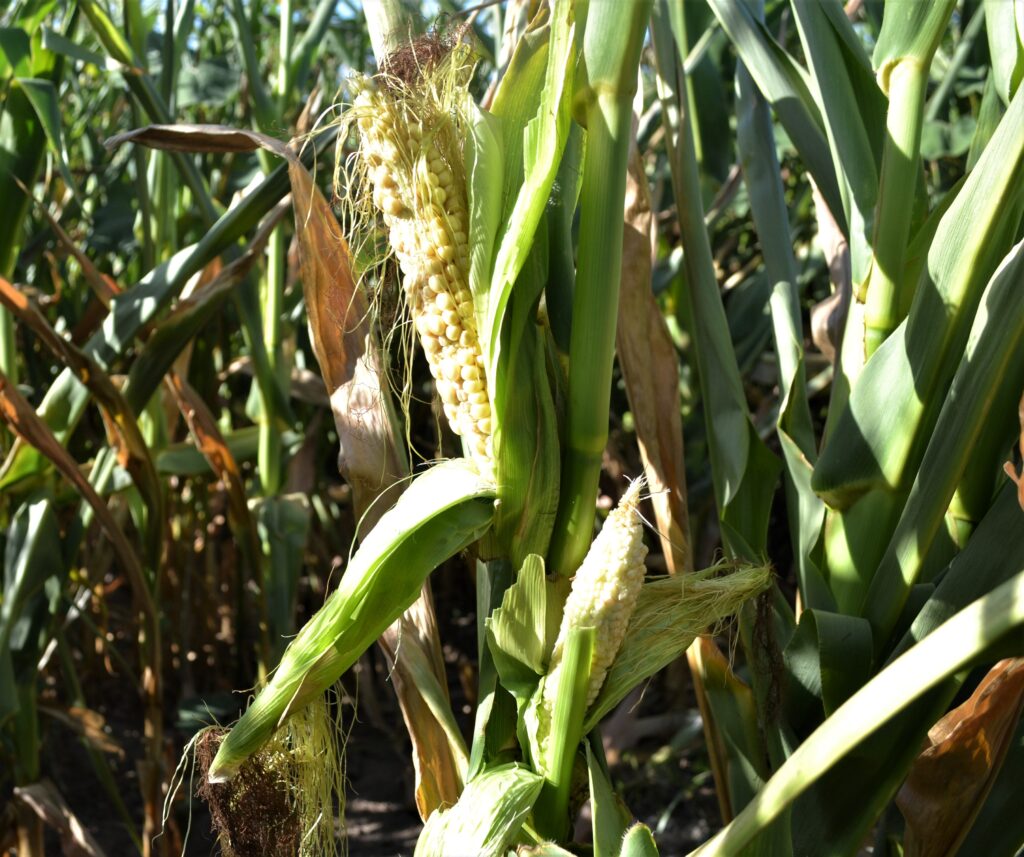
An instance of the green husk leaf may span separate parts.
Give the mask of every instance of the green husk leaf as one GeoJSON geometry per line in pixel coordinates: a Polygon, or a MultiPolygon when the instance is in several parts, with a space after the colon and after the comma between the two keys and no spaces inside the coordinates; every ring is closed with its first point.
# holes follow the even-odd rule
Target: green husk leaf
{"type": "Polygon", "coordinates": [[[291,642],[269,684],[262,690],[222,744],[209,772],[210,782],[220,782],[231,778],[245,759],[259,748],[289,715],[330,686],[418,596],[428,574],[441,563],[479,538],[489,528],[493,514],[494,489],[467,460],[457,459],[437,465],[413,480],[394,507],[384,514],[351,559],[338,588],[291,642]]]}
{"type": "Polygon", "coordinates": [[[486,621],[488,641],[496,659],[501,658],[498,664],[503,683],[508,689],[515,690],[508,681],[513,680],[511,665],[502,669],[503,662],[512,661],[524,667],[532,674],[534,685],[544,673],[549,655],[547,635],[547,586],[543,558],[532,553],[525,561],[514,583],[505,591],[501,605],[486,621]]]}
{"type": "Polygon", "coordinates": [[[584,731],[589,731],[635,687],[676,658],[687,649],[696,637],[736,612],[744,602],[763,591],[771,584],[771,572],[769,567],[738,567],[721,577],[722,566],[691,574],[650,580],[641,589],[636,608],[619,652],[596,699],[588,711],[584,724],[584,731]]]}
{"type": "Polygon", "coordinates": [[[609,779],[608,773],[595,754],[589,742],[585,744],[590,794],[592,821],[594,857],[618,857],[627,826],[631,820],[631,816],[625,809],[615,792],[609,779]]]}
{"type": "MultiPolygon", "coordinates": [[[[512,288],[530,252],[534,236],[540,223],[567,138],[571,119],[570,110],[574,21],[572,3],[560,2],[555,4],[550,25],[546,67],[543,85],[535,90],[538,100],[535,112],[522,131],[522,139],[511,144],[522,149],[521,161],[506,144],[506,188],[512,176],[510,170],[521,164],[522,172],[514,179],[521,184],[511,209],[503,212],[504,221],[497,247],[487,309],[488,319],[482,330],[490,347],[488,358],[488,372],[496,374],[498,363],[499,334],[512,288]]],[[[504,100],[496,94],[493,112],[506,121],[505,140],[509,141],[517,126],[511,115],[503,110],[504,100]]],[[[515,59],[503,79],[502,90],[516,86],[515,64],[515,59]]]]}
{"type": "Polygon", "coordinates": [[[645,825],[638,822],[628,829],[623,840],[619,857],[658,857],[659,853],[652,831],[645,825]]]}
{"type": "Polygon", "coordinates": [[[437,811],[431,815],[417,842],[415,857],[451,857],[455,855],[479,855],[483,857],[500,857],[514,841],[540,793],[543,781],[540,776],[519,764],[508,764],[486,771],[468,783],[457,804],[450,809],[437,811]]]}

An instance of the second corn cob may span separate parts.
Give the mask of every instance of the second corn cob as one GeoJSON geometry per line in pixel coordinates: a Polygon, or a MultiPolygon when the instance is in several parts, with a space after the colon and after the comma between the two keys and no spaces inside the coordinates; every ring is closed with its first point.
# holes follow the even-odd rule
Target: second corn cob
{"type": "Polygon", "coordinates": [[[365,78],[357,82],[358,94],[354,101],[360,138],[360,151],[372,189],[373,206],[381,212],[403,276],[403,290],[451,429],[463,438],[477,463],[489,462],[492,456],[492,421],[484,358],[479,342],[472,296],[468,287],[469,256],[466,182],[455,124],[443,104],[443,92],[423,83],[407,85],[391,80],[378,84],[365,78]]]}
{"type": "Polygon", "coordinates": [[[607,519],[574,577],[546,674],[539,688],[537,728],[537,745],[543,749],[547,743],[562,678],[564,648],[572,629],[590,627],[596,629],[594,648],[588,667],[586,708],[596,699],[624,638],[644,580],[647,549],[642,539],[642,523],[637,511],[643,481],[638,479],[631,485],[607,519]]]}

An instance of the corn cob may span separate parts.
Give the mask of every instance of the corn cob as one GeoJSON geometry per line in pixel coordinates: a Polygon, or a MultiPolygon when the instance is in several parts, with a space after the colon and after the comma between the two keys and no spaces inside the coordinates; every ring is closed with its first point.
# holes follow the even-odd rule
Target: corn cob
{"type": "Polygon", "coordinates": [[[628,489],[594,541],[573,580],[545,681],[545,695],[557,693],[564,644],[570,630],[579,627],[594,627],[597,632],[587,688],[587,707],[594,701],[615,658],[624,637],[644,579],[647,549],[642,539],[642,527],[637,508],[644,481],[637,479],[628,489]]]}
{"type": "Polygon", "coordinates": [[[450,112],[445,112],[436,92],[425,86],[420,89],[393,89],[364,79],[357,82],[358,94],[354,101],[360,138],[360,154],[371,182],[373,206],[381,212],[403,275],[403,285],[407,303],[448,421],[453,431],[463,438],[480,465],[492,458],[492,421],[484,358],[478,338],[473,300],[468,285],[469,258],[467,189],[461,154],[450,112]]]}

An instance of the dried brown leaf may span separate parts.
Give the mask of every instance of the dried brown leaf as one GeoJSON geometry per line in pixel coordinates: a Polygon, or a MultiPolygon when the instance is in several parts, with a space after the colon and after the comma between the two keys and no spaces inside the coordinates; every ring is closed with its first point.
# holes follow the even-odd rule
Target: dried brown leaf
{"type": "Polygon", "coordinates": [[[59,721],[81,737],[96,750],[115,755],[122,759],[125,755],[124,749],[106,730],[106,719],[97,711],[84,707],[76,706],[64,707],[40,704],[39,711],[59,721]]]}
{"type": "Polygon", "coordinates": [[[218,125],[199,125],[182,123],[173,125],[151,125],[129,131],[110,138],[104,144],[107,149],[114,149],[129,141],[160,150],[184,152],[229,153],[248,152],[263,148],[289,160],[294,159],[294,153],[280,140],[258,132],[218,125]]]}
{"type": "Polygon", "coordinates": [[[156,520],[160,520],[159,510],[162,505],[162,494],[156,469],[149,449],[141,433],[135,416],[121,392],[98,364],[69,341],[60,336],[32,302],[6,279],[0,276],[0,300],[20,321],[33,330],[42,343],[89,389],[103,410],[111,444],[117,452],[119,463],[129,472],[146,501],[155,512],[156,520]]]}
{"type": "Polygon", "coordinates": [[[340,443],[339,468],[352,488],[357,508],[368,509],[365,523],[371,526],[391,502],[373,502],[408,472],[394,439],[387,395],[381,384],[380,363],[369,322],[369,310],[366,298],[357,285],[351,253],[332,210],[306,169],[293,160],[289,165],[304,294],[312,342],[330,398],[340,443]]]}
{"type": "Polygon", "coordinates": [[[1002,660],[992,668],[968,700],[943,717],[929,732],[928,745],[918,757],[897,797],[897,803],[906,821],[905,854],[910,857],[936,857],[955,854],[981,808],[998,774],[1024,706],[1024,658],[1002,660]]]}
{"type": "Polygon", "coordinates": [[[248,506],[244,483],[239,466],[219,428],[215,417],[201,397],[181,375],[172,370],[165,378],[165,383],[175,400],[198,450],[208,462],[212,470],[223,484],[228,496],[228,512],[232,528],[237,538],[243,541],[249,551],[249,556],[255,561],[260,555],[255,529],[248,506]]]}
{"type": "Polygon", "coordinates": [[[14,799],[27,807],[45,823],[57,832],[60,838],[62,853],[67,857],[103,857],[104,852],[98,843],[76,817],[54,784],[48,778],[30,785],[14,787],[14,799]]]}
{"type": "Polygon", "coordinates": [[[670,573],[680,573],[691,567],[679,385],[678,358],[669,332],[651,289],[652,223],[651,203],[641,156],[634,146],[631,155],[627,176],[621,281],[616,345],[648,483],[665,560],[670,573]]]}

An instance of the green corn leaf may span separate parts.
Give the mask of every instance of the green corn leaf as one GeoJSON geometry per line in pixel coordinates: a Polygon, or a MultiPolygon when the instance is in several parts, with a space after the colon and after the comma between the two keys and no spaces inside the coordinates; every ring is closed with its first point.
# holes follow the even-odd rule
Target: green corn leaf
{"type": "Polygon", "coordinates": [[[501,486],[501,503],[494,523],[497,547],[517,568],[530,553],[546,555],[558,504],[559,444],[554,404],[546,374],[544,333],[536,326],[536,307],[544,286],[547,264],[546,229],[539,227],[569,129],[569,97],[573,24],[568,2],[556,6],[553,23],[544,23],[541,15],[518,48],[495,95],[491,114],[473,111],[470,140],[471,227],[474,247],[470,274],[483,345],[488,358],[493,417],[497,483],[501,486]],[[495,174],[504,176],[500,186],[494,180],[495,174]]]}
{"type": "Polygon", "coordinates": [[[542,778],[525,767],[510,763],[487,771],[469,782],[455,806],[446,810],[439,810],[431,815],[417,842],[415,857],[450,857],[454,855],[479,855],[483,857],[504,857],[538,798],[543,782],[542,778]]]}
{"type": "Polygon", "coordinates": [[[993,76],[998,93],[1003,102],[1009,104],[1024,77],[1024,4],[1019,0],[983,0],[983,4],[993,76]]]}
{"type": "Polygon", "coordinates": [[[818,106],[821,111],[844,204],[844,212],[849,228],[851,267],[855,287],[865,281],[871,257],[871,241],[882,147],[885,131],[885,100],[875,82],[870,63],[840,4],[835,0],[823,0],[813,3],[794,3],[792,7],[801,42],[808,60],[818,106]]]}
{"type": "Polygon", "coordinates": [[[489,343],[488,366],[491,377],[498,377],[498,350],[500,346],[500,332],[511,291],[528,256],[554,180],[569,131],[574,21],[571,3],[561,0],[554,4],[547,48],[544,79],[540,89],[522,90],[528,98],[537,97],[535,111],[525,125],[520,125],[514,112],[505,106],[509,99],[498,97],[510,88],[519,86],[515,60],[503,77],[502,86],[494,101],[493,112],[502,119],[505,126],[505,162],[506,188],[510,180],[520,185],[511,208],[503,212],[503,225],[499,232],[487,305],[487,322],[483,328],[485,341],[489,343]],[[521,160],[512,154],[517,148],[522,150],[521,160]],[[509,138],[520,128],[521,139],[509,138]],[[512,170],[521,166],[521,172],[514,176],[512,170]]]}
{"type": "Polygon", "coordinates": [[[841,194],[824,129],[824,124],[808,83],[806,71],[778,44],[748,3],[731,0],[708,0],[711,7],[757,86],[771,105],[819,188],[829,208],[845,232],[846,228],[841,194]]]}
{"type": "Polygon", "coordinates": [[[24,637],[31,624],[31,612],[26,609],[29,602],[43,587],[47,580],[61,571],[64,567],[61,551],[60,531],[50,497],[36,496],[25,501],[14,514],[7,532],[4,550],[2,598],[0,602],[0,657],[8,656],[16,625],[22,625],[18,637],[24,637]]]}
{"type": "Polygon", "coordinates": [[[106,58],[100,54],[90,50],[81,45],[74,42],[53,30],[43,27],[42,34],[42,45],[48,50],[83,63],[94,65],[98,69],[103,71],[106,67],[106,58]]]}
{"type": "MultiPolygon", "coordinates": [[[[466,148],[469,213],[470,264],[469,285],[473,296],[477,327],[483,336],[487,334],[486,319],[495,240],[502,216],[502,186],[493,179],[497,175],[504,175],[504,154],[501,133],[502,121],[492,113],[481,110],[471,98],[466,98],[467,111],[470,118],[466,148]]],[[[490,353],[489,342],[485,337],[482,342],[485,353],[490,353]]]]}
{"type": "Polygon", "coordinates": [[[685,86],[678,77],[681,64],[674,40],[668,3],[658,2],[652,34],[658,73],[658,90],[666,117],[676,116],[678,124],[668,130],[669,155],[675,198],[680,202],[679,209],[687,287],[685,297],[694,320],[694,334],[716,500],[729,552],[755,562],[763,552],[771,498],[780,466],[755,433],[749,418],[745,394],[714,272],[710,243],[705,225],[685,86]]]}
{"type": "Polygon", "coordinates": [[[287,496],[274,496],[262,498],[257,502],[255,512],[258,534],[268,560],[264,569],[263,590],[268,609],[269,631],[273,648],[272,653],[275,660],[281,657],[287,640],[294,633],[294,614],[298,583],[303,568],[307,540],[310,527],[311,510],[308,500],[303,494],[287,496]]]}
{"type": "Polygon", "coordinates": [[[891,0],[885,5],[882,27],[872,55],[872,61],[883,91],[889,91],[889,80],[895,65],[904,60],[928,66],[945,33],[955,0],[942,0],[930,3],[920,3],[913,0],[891,0]]]}
{"type": "MultiPolygon", "coordinates": [[[[965,608],[877,675],[845,703],[794,752],[747,806],[724,830],[691,854],[704,857],[737,853],[785,811],[793,801],[846,754],[877,729],[931,690],[962,669],[978,655],[1008,632],[1024,624],[1024,571],[965,608]]],[[[838,842],[829,840],[836,853],[845,853],[838,842]]],[[[912,745],[911,752],[915,755],[919,745],[912,745]]]]}
{"type": "MultiPolygon", "coordinates": [[[[856,849],[885,805],[895,796],[933,723],[945,712],[961,683],[949,678],[886,723],[838,762],[800,797],[793,808],[793,836],[803,852],[816,850],[820,842],[833,842],[837,854],[856,849]]],[[[1007,483],[965,549],[942,571],[940,584],[918,613],[910,629],[889,657],[890,664],[967,605],[1001,585],[1024,568],[1024,540],[1005,538],[1024,524],[1024,513],[1018,505],[1015,486],[1007,483]]]]}
{"type": "Polygon", "coordinates": [[[53,81],[33,78],[18,78],[17,83],[35,110],[48,141],[63,180],[76,198],[81,199],[81,193],[68,165],[68,156],[63,137],[58,94],[53,81]]]}
{"type": "Polygon", "coordinates": [[[501,605],[504,593],[511,584],[515,570],[507,560],[497,559],[484,562],[478,560],[476,573],[478,662],[478,674],[477,691],[479,700],[475,716],[469,766],[467,775],[471,780],[488,767],[508,761],[506,749],[516,734],[518,723],[516,699],[500,684],[496,660],[489,643],[486,625],[487,618],[501,605]]]}
{"type": "Polygon", "coordinates": [[[784,655],[788,674],[796,686],[791,689],[795,692],[801,691],[821,700],[814,721],[832,713],[870,677],[873,661],[873,649],[870,623],[860,617],[810,609],[802,613],[795,632],[786,648],[784,655]]]}
{"type": "Polygon", "coordinates": [[[582,737],[587,730],[583,728],[587,685],[596,639],[596,630],[592,627],[577,627],[570,630],[566,636],[563,651],[562,669],[558,672],[559,681],[553,698],[557,701],[552,712],[547,712],[540,702],[544,695],[542,682],[532,702],[524,713],[531,757],[535,760],[534,767],[545,776],[539,804],[535,811],[536,827],[542,835],[560,840],[566,836],[569,824],[568,811],[574,764],[582,737]]]}
{"type": "MultiPolygon", "coordinates": [[[[874,577],[864,605],[864,613],[876,632],[876,649],[883,645],[902,609],[911,588],[919,579],[926,554],[938,531],[953,495],[986,432],[1002,429],[1004,441],[1010,439],[1007,430],[1015,421],[1019,392],[1024,386],[1024,364],[1020,359],[1020,344],[1024,339],[1024,253],[1024,242],[1018,244],[1000,267],[985,292],[969,340],[947,396],[896,530],[874,577]]],[[[1001,459],[999,437],[988,437],[993,472],[1001,459]]]]}
{"type": "Polygon", "coordinates": [[[895,489],[907,482],[916,469],[954,370],[959,362],[982,291],[1013,241],[1024,205],[1024,95],[1017,95],[975,169],[969,175],[938,226],[907,321],[872,355],[850,396],[849,407],[843,412],[816,465],[812,486],[833,507],[846,508],[863,492],[876,487],[895,489]]]}
{"type": "Polygon", "coordinates": [[[1003,105],[998,95],[998,91],[993,78],[989,76],[985,83],[981,103],[977,111],[975,130],[968,153],[966,167],[968,172],[974,169],[999,124],[1003,114],[1003,105]]]}
{"type": "Polygon", "coordinates": [[[211,783],[232,778],[244,760],[259,749],[288,715],[328,688],[419,595],[426,576],[438,565],[479,538],[490,525],[493,514],[494,489],[467,460],[457,459],[437,465],[414,479],[393,508],[384,514],[351,559],[339,586],[322,607],[290,643],[270,683],[260,693],[223,742],[210,770],[211,783]]]}
{"type": "Polygon", "coordinates": [[[31,46],[29,36],[22,28],[2,27],[0,31],[0,80],[8,81],[11,77],[31,76],[31,46]]]}
{"type": "Polygon", "coordinates": [[[519,567],[530,554],[546,555],[554,528],[559,499],[560,454],[559,431],[546,363],[546,331],[536,323],[537,306],[544,285],[547,266],[547,229],[542,227],[538,232],[525,266],[521,269],[514,294],[506,305],[506,318],[501,330],[501,363],[493,383],[492,411],[494,418],[495,473],[497,484],[501,486],[501,501],[495,516],[495,537],[499,550],[519,567]]]}

